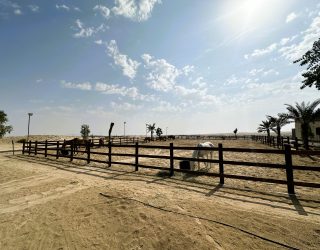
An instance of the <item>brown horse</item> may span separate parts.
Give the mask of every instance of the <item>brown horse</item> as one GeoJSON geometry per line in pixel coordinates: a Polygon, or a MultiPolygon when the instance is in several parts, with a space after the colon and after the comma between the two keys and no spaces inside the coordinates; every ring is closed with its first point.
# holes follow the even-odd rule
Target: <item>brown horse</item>
{"type": "Polygon", "coordinates": [[[71,149],[73,154],[78,153],[79,149],[84,146],[85,150],[87,146],[92,146],[93,144],[91,140],[79,139],[80,138],[76,138],[69,140],[65,140],[62,145],[61,152],[62,155],[69,155],[70,152],[71,154],[71,149]]]}

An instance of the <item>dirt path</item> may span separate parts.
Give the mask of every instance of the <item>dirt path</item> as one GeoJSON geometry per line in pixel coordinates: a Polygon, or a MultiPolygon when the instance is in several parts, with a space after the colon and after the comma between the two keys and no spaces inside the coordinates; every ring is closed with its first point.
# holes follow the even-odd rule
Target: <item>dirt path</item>
{"type": "Polygon", "coordinates": [[[179,175],[169,178],[165,175],[157,176],[157,172],[149,170],[135,172],[129,167],[100,168],[93,164],[80,164],[19,155],[0,154],[0,249],[83,249],[87,248],[102,249],[284,249],[288,246],[300,249],[318,249],[320,242],[320,193],[298,190],[296,197],[290,197],[284,192],[270,192],[266,183],[263,189],[252,189],[238,183],[229,183],[220,187],[215,179],[209,184],[199,179],[179,175]]]}

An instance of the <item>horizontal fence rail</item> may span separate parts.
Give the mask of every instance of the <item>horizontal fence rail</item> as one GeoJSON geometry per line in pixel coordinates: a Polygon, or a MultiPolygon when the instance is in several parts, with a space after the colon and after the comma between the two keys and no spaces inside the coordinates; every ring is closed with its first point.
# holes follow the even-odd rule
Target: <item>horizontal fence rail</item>
{"type": "Polygon", "coordinates": [[[22,153],[30,155],[32,154],[37,155],[52,156],[57,158],[67,158],[73,161],[74,159],[87,161],[87,163],[94,162],[108,164],[108,166],[115,164],[133,166],[137,172],[139,168],[145,168],[161,170],[168,170],[171,177],[176,172],[186,173],[196,175],[202,175],[220,178],[220,184],[224,184],[224,178],[252,181],[287,185],[288,193],[292,194],[295,193],[294,186],[299,186],[316,188],[320,188],[320,183],[313,183],[294,181],[293,170],[304,171],[311,171],[320,172],[320,166],[294,166],[292,163],[292,155],[320,155],[320,151],[305,150],[301,151],[292,151],[290,145],[285,144],[283,149],[263,149],[241,148],[224,148],[221,143],[216,147],[211,148],[201,147],[174,146],[172,142],[168,146],[146,145],[147,144],[140,145],[138,141],[133,144],[124,145],[109,143],[103,146],[107,152],[100,152],[94,151],[95,145],[89,142],[80,149],[76,149],[75,144],[68,145],[68,148],[62,146],[64,142],[54,141],[30,141],[23,143],[22,153]],[[281,169],[285,170],[286,176],[286,180],[280,180],[276,179],[228,174],[224,173],[224,165],[247,167],[269,168],[274,169],[281,169]],[[272,154],[283,155],[284,164],[226,160],[224,158],[224,152],[236,152],[264,154],[272,154]],[[219,164],[219,173],[208,172],[174,168],[174,160],[210,163],[219,164]],[[191,151],[196,150],[200,150],[218,152],[218,159],[197,159],[190,157],[175,156],[175,152],[186,150],[191,151]],[[143,165],[139,163],[140,158],[161,159],[168,160],[168,167],[152,166],[143,165]],[[167,150],[168,155],[156,155],[140,153],[140,149],[160,149],[167,150]],[[134,153],[124,153],[112,152],[117,148],[129,148],[133,149],[134,153]],[[115,157],[131,157],[133,162],[125,162],[112,160],[115,157]],[[105,156],[105,160],[92,159],[92,155],[100,155],[105,156]],[[66,150],[68,154],[62,154],[63,150],[66,150]],[[83,153],[82,157],[78,155],[74,153],[83,153]]]}

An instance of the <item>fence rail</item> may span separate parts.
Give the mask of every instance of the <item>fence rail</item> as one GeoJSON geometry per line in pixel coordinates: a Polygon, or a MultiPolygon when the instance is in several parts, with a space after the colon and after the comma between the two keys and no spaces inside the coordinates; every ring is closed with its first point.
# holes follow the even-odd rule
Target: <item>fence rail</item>
{"type": "Polygon", "coordinates": [[[279,150],[271,149],[232,148],[224,148],[221,142],[218,147],[210,148],[206,148],[175,146],[171,142],[169,146],[141,145],[137,142],[133,144],[124,145],[110,144],[104,146],[108,152],[99,152],[95,151],[91,144],[87,144],[84,150],[77,151],[86,154],[81,157],[74,155],[74,145],[71,145],[68,151],[71,155],[61,155],[62,143],[58,141],[48,141],[42,142],[34,141],[30,141],[23,144],[22,154],[44,155],[45,157],[52,156],[57,158],[69,158],[72,162],[74,159],[87,161],[87,163],[93,162],[109,164],[108,165],[116,164],[134,166],[136,171],[140,168],[145,168],[163,170],[168,170],[171,177],[176,172],[180,172],[198,175],[202,175],[216,177],[220,177],[220,184],[224,184],[224,178],[270,183],[287,184],[288,193],[292,194],[295,193],[294,186],[300,186],[316,188],[320,188],[320,183],[314,183],[294,181],[293,170],[306,171],[313,171],[320,172],[320,166],[294,166],[292,163],[292,155],[320,155],[320,151],[292,151],[290,145],[285,144],[283,149],[279,150]],[[280,169],[284,169],[286,173],[286,180],[282,180],[267,178],[247,176],[243,176],[224,173],[224,165],[230,165],[235,166],[280,169]],[[265,163],[241,161],[224,160],[224,152],[241,152],[245,153],[274,154],[283,155],[286,164],[265,163]],[[219,163],[219,173],[215,173],[174,168],[174,160],[197,161],[207,163],[219,163]],[[199,150],[197,149],[217,151],[219,156],[217,160],[211,159],[197,159],[186,157],[175,156],[175,152],[180,150],[199,150]],[[148,166],[139,163],[140,158],[160,159],[164,159],[169,161],[168,167],[148,166]],[[153,155],[139,153],[140,149],[163,149],[168,150],[169,155],[153,155]],[[131,157],[135,160],[132,163],[128,162],[114,161],[112,156],[131,157]],[[135,153],[117,153],[113,152],[113,148],[133,148],[135,153]],[[101,155],[106,156],[106,160],[93,159],[91,155],[101,155]]]}

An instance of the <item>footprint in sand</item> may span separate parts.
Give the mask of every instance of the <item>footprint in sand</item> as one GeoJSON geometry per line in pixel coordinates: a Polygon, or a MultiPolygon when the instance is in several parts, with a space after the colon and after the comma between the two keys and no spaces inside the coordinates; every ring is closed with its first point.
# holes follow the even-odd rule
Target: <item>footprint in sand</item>
{"type": "MultiPolygon", "coordinates": [[[[27,208],[37,205],[45,203],[49,201],[69,195],[83,189],[88,187],[79,182],[73,182],[68,184],[61,184],[61,186],[53,188],[48,185],[48,190],[34,193],[21,197],[8,200],[6,203],[0,203],[0,214],[18,211],[27,208]]],[[[51,182],[58,178],[43,176],[34,176],[30,178],[26,178],[21,182],[22,180],[5,183],[0,186],[0,190],[1,194],[18,192],[22,188],[35,187],[42,184],[51,182]]]]}

